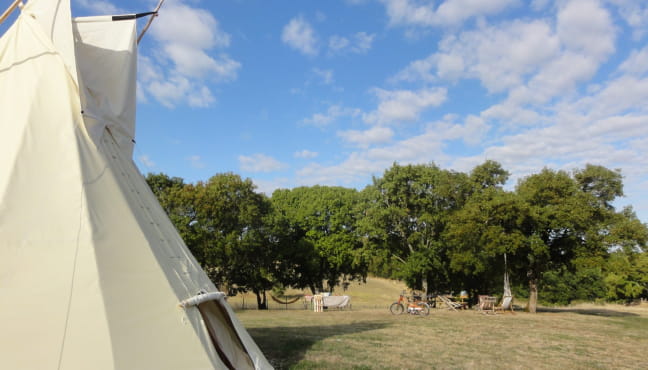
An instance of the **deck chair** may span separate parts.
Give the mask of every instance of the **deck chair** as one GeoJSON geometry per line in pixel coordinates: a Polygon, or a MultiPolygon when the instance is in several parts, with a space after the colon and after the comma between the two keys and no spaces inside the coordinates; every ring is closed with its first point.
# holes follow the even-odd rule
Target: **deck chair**
{"type": "Polygon", "coordinates": [[[503,297],[500,305],[495,307],[494,310],[495,312],[500,311],[505,312],[509,311],[513,314],[514,314],[513,307],[513,297],[512,295],[508,295],[503,297]]]}
{"type": "Polygon", "coordinates": [[[448,309],[455,311],[458,309],[462,309],[464,307],[461,303],[453,301],[450,297],[442,295],[437,296],[440,298],[442,302],[446,305],[448,309]]]}
{"type": "Polygon", "coordinates": [[[494,314],[495,312],[495,308],[496,298],[492,296],[486,295],[479,295],[478,298],[478,302],[477,311],[484,314],[494,314]]]}

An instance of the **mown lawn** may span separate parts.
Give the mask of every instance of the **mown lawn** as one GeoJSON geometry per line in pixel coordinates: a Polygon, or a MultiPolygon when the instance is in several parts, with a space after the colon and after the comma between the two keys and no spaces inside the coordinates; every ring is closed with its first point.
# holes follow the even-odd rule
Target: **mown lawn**
{"type": "MultiPolygon", "coordinates": [[[[351,310],[334,310],[318,313],[301,309],[282,310],[278,304],[268,311],[238,310],[238,316],[276,369],[464,369],[483,368],[544,369],[648,369],[648,306],[629,307],[612,305],[601,306],[587,305],[572,307],[543,309],[537,314],[518,312],[512,314],[484,315],[471,310],[454,312],[443,309],[433,309],[429,316],[422,317],[407,315],[393,316],[388,312],[389,298],[378,297],[379,301],[387,299],[382,308],[368,296],[363,298],[360,293],[351,310]]],[[[290,307],[300,307],[298,302],[290,307]]]]}

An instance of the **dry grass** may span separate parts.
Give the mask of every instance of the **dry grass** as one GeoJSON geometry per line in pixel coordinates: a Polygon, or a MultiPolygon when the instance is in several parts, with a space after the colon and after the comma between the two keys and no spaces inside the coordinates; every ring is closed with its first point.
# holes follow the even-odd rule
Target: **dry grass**
{"type": "Polygon", "coordinates": [[[398,283],[374,278],[366,286],[351,287],[348,292],[354,302],[352,310],[332,311],[321,313],[301,309],[281,310],[279,305],[270,311],[247,310],[238,312],[239,317],[276,369],[397,369],[422,368],[431,369],[514,368],[552,369],[559,368],[582,369],[648,369],[648,306],[629,307],[612,305],[580,305],[575,307],[544,309],[536,314],[517,312],[513,314],[483,315],[471,310],[456,312],[436,308],[428,317],[404,315],[392,317],[387,307],[402,288],[398,283]]]}

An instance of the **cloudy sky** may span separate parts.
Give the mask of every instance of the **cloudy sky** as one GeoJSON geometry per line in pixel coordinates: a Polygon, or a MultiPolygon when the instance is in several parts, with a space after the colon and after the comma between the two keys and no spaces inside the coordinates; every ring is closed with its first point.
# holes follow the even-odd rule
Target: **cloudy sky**
{"type": "MultiPolygon", "coordinates": [[[[444,168],[466,171],[487,159],[499,161],[513,175],[508,186],[513,189],[518,179],[546,168],[570,170],[592,163],[623,170],[626,196],[618,205],[632,204],[642,220],[648,223],[648,0],[276,0],[167,0],[140,47],[138,87],[138,127],[135,159],[142,172],[163,172],[193,182],[227,170],[252,179],[268,195],[277,188],[319,184],[362,188],[393,163],[435,163],[444,168]]],[[[158,0],[73,0],[73,11],[78,15],[147,11],[153,8],[158,0]]]]}

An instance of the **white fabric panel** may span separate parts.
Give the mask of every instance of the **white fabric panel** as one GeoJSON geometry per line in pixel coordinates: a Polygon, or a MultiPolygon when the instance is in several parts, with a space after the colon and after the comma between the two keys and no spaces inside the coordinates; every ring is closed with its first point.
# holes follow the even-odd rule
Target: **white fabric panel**
{"type": "Polygon", "coordinates": [[[74,41],[72,35],[70,0],[29,0],[22,10],[22,13],[31,15],[41,24],[42,29],[55,46],[57,51],[62,57],[69,72],[75,82],[77,81],[74,48],[74,41]]]}
{"type": "Polygon", "coordinates": [[[220,306],[225,312],[234,327],[239,338],[245,347],[246,350],[254,364],[254,369],[272,369],[272,366],[265,357],[256,343],[238,319],[230,305],[228,303],[219,301],[220,302],[220,306]]]}
{"type": "MultiPolygon", "coordinates": [[[[97,39],[83,26],[77,27],[84,41],[78,54],[109,61],[106,65],[96,63],[93,70],[86,61],[77,64],[83,73],[69,73],[70,65],[59,51],[59,25],[64,24],[61,12],[69,11],[69,1],[30,0],[30,6],[0,40],[0,243],[0,369],[200,369],[225,367],[212,343],[209,330],[220,330],[205,323],[195,306],[183,310],[178,303],[203,291],[215,292],[215,288],[181,239],[132,161],[128,128],[134,129],[134,62],[136,58],[133,21],[122,21],[100,27],[108,36],[117,39],[93,43],[85,41],[97,39]],[[80,76],[81,91],[87,92],[84,107],[74,76],[80,76]],[[82,116],[81,111],[88,105],[94,114],[82,116]],[[124,32],[111,28],[115,24],[121,24],[124,32]]],[[[271,368],[259,349],[225,302],[225,319],[236,333],[250,355],[255,368],[271,368]]]]}
{"type": "Polygon", "coordinates": [[[350,296],[327,296],[323,297],[323,304],[325,307],[332,308],[344,308],[350,305],[350,296]]]}
{"type": "Polygon", "coordinates": [[[34,18],[22,13],[12,28],[0,41],[0,144],[3,154],[0,158],[0,247],[0,346],[0,369],[35,369],[56,368],[63,350],[68,324],[82,323],[93,336],[83,343],[88,347],[101,349],[87,352],[110,368],[112,361],[110,341],[100,292],[97,288],[95,258],[87,233],[83,233],[86,208],[77,143],[86,141],[78,101],[74,99],[75,83],[41,26],[34,18]],[[81,305],[69,305],[72,292],[84,295],[81,305]],[[83,281],[75,285],[75,279],[83,277],[83,281]],[[68,312],[76,312],[70,321],[68,312]],[[78,311],[93,315],[84,317],[78,311]]]}
{"type": "Polygon", "coordinates": [[[119,369],[140,368],[169,369],[194,369],[218,367],[218,356],[211,348],[208,334],[203,328],[198,314],[186,315],[177,305],[181,298],[203,289],[213,289],[213,286],[185,247],[167,236],[161,229],[171,226],[168,233],[175,232],[162,211],[150,205],[152,194],[130,160],[125,157],[110,135],[106,132],[99,144],[99,152],[93,152],[93,146],[87,146],[88,152],[81,154],[83,175],[90,212],[88,221],[93,237],[99,280],[106,307],[106,319],[110,329],[115,367],[119,369]]]}
{"type": "Polygon", "coordinates": [[[226,312],[222,306],[221,300],[216,301],[212,300],[201,303],[198,308],[211,334],[215,346],[220,350],[221,356],[225,358],[224,362],[235,369],[252,369],[254,366],[250,358],[232,325],[226,312]]]}
{"type": "Polygon", "coordinates": [[[107,126],[128,157],[132,157],[133,145],[133,139],[135,135],[136,89],[136,24],[135,20],[112,21],[110,17],[86,17],[74,19],[78,73],[82,84],[81,90],[84,114],[95,119],[90,121],[100,123],[87,128],[95,141],[103,135],[103,130],[107,126]]]}

